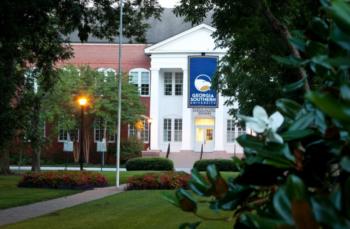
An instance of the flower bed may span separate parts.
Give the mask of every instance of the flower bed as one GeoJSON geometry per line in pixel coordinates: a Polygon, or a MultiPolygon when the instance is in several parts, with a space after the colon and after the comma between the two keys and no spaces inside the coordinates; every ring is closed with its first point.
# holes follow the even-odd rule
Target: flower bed
{"type": "Polygon", "coordinates": [[[64,172],[49,172],[31,173],[27,173],[22,176],[22,178],[18,184],[18,187],[28,187],[43,188],[66,189],[91,189],[95,187],[103,187],[108,185],[107,179],[103,175],[99,173],[89,172],[68,172],[66,171],[64,172]]]}
{"type": "Polygon", "coordinates": [[[130,190],[154,189],[170,189],[187,188],[188,184],[189,179],[190,180],[191,176],[188,174],[184,172],[166,172],[162,173],[148,173],[141,176],[134,176],[129,178],[128,181],[128,185],[127,189],[130,190]]]}

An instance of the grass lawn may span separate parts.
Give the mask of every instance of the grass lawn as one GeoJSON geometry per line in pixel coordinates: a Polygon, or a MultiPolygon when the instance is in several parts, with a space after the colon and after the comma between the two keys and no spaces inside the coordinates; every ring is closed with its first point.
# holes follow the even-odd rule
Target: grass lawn
{"type": "MultiPolygon", "coordinates": [[[[0,209],[3,209],[23,205],[56,198],[73,194],[79,192],[79,190],[62,190],[52,189],[30,188],[18,188],[17,184],[20,178],[17,174],[12,176],[0,176],[0,209]]],[[[153,171],[129,171],[125,172],[120,172],[120,183],[125,184],[130,176],[140,175],[153,171]]],[[[102,172],[107,178],[110,185],[115,185],[115,172],[102,172]]],[[[224,172],[222,174],[224,178],[230,177],[236,173],[224,172]]],[[[157,172],[156,170],[152,172],[157,172]]]]}
{"type": "MultiPolygon", "coordinates": [[[[186,213],[175,207],[162,198],[162,192],[172,193],[172,191],[151,190],[153,191],[129,191],[114,195],[106,198],[59,211],[48,215],[16,224],[6,226],[3,228],[24,228],[28,229],[33,228],[48,228],[52,229],[71,228],[97,229],[104,228],[118,228],[122,229],[127,228],[160,229],[177,228],[181,223],[188,222],[195,222],[201,220],[190,213],[186,213]]],[[[232,228],[232,222],[213,221],[209,222],[205,222],[198,228],[218,228],[223,229],[228,228],[232,228]]],[[[199,212],[207,216],[222,217],[224,213],[214,213],[205,208],[200,208],[199,212]]]]}
{"type": "Polygon", "coordinates": [[[14,176],[0,176],[0,209],[3,209],[16,206],[29,204],[40,201],[45,200],[56,198],[76,193],[79,191],[75,190],[61,190],[51,189],[29,188],[17,188],[17,184],[21,176],[12,175],[14,176]]]}

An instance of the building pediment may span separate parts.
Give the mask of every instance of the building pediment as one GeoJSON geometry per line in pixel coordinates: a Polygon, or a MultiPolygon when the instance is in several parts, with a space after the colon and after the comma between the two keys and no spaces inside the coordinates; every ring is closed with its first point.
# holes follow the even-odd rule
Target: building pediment
{"type": "Polygon", "coordinates": [[[183,32],[167,39],[151,46],[145,49],[145,54],[166,53],[225,53],[226,49],[216,48],[215,40],[212,36],[213,32],[215,32],[215,28],[205,24],[201,24],[197,26],[183,32]]]}

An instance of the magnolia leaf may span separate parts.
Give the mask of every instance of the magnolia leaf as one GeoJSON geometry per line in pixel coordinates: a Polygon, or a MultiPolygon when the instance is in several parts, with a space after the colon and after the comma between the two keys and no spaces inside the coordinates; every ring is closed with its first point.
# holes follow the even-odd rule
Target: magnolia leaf
{"type": "Polygon", "coordinates": [[[341,159],[340,164],[342,168],[342,169],[348,172],[350,172],[350,158],[349,156],[345,156],[341,159]]]}
{"type": "Polygon", "coordinates": [[[297,114],[302,108],[302,106],[293,100],[284,98],[277,100],[276,103],[277,108],[283,113],[283,115],[287,116],[293,119],[294,119],[297,114]]]}
{"type": "Polygon", "coordinates": [[[282,90],[286,93],[295,91],[300,89],[304,87],[306,80],[306,78],[302,78],[304,79],[300,79],[300,80],[293,83],[289,84],[285,86],[284,86],[282,90]]]}
{"type": "Polygon", "coordinates": [[[176,196],[178,200],[180,208],[184,211],[191,212],[196,212],[197,210],[197,204],[195,200],[188,191],[187,191],[183,189],[180,189],[176,191],[176,196]]]}

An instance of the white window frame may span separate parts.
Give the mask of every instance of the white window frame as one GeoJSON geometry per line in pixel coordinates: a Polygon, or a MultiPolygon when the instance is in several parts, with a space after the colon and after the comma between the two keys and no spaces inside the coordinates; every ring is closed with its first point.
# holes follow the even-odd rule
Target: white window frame
{"type": "Polygon", "coordinates": [[[172,142],[172,135],[173,129],[172,125],[173,119],[169,118],[163,118],[163,142],[172,142]],[[165,120],[167,120],[167,123],[170,119],[170,124],[168,122],[166,125],[165,120]],[[166,126],[167,124],[167,128],[165,128],[166,126]],[[170,130],[170,134],[169,136],[169,132],[170,130]],[[169,138],[170,136],[170,140],[169,138]],[[170,129],[169,127],[170,126],[170,129]]]}
{"type": "MultiPolygon", "coordinates": [[[[149,143],[150,134],[150,130],[148,120],[144,119],[143,122],[144,129],[140,132],[140,140],[142,140],[142,142],[146,144],[149,143]],[[145,136],[146,134],[147,138],[146,140],[145,136]]],[[[137,130],[133,124],[128,124],[128,138],[134,137],[138,138],[137,130]]]]}
{"type": "Polygon", "coordinates": [[[236,124],[234,119],[227,119],[226,124],[226,141],[229,143],[234,143],[236,138],[236,132],[235,127],[236,129],[236,124]]]}
{"type": "Polygon", "coordinates": [[[182,138],[183,124],[182,118],[175,118],[174,121],[174,142],[182,142],[182,138]]]}
{"type": "Polygon", "coordinates": [[[183,72],[179,71],[165,71],[163,74],[163,95],[166,96],[183,96],[183,88],[184,76],[183,72]],[[166,94],[166,86],[170,84],[171,83],[171,92],[170,94],[166,94]],[[177,85],[181,85],[181,94],[176,94],[176,87],[177,85]],[[177,76],[181,76],[181,82],[180,84],[177,80],[177,76]],[[168,81],[166,84],[166,77],[169,77],[170,79],[170,83],[168,81]]]}
{"type": "MultiPolygon", "coordinates": [[[[151,80],[150,71],[144,68],[134,68],[129,71],[129,78],[132,72],[136,72],[137,74],[137,86],[139,93],[140,96],[143,97],[150,97],[151,89],[151,80]],[[147,73],[148,75],[148,94],[146,95],[142,95],[142,84],[143,86],[142,79],[142,73],[147,73]]],[[[129,79],[129,83],[131,83],[130,81],[130,77],[129,79]]],[[[135,84],[136,86],[136,81],[135,84]]]]}
{"type": "MultiPolygon", "coordinates": [[[[96,121],[99,120],[101,121],[99,122],[103,122],[103,119],[98,117],[96,118],[95,119],[93,124],[94,126],[93,132],[94,134],[94,143],[101,142],[97,140],[96,137],[97,130],[101,131],[101,129],[100,128],[96,128],[96,121]]],[[[110,143],[114,143],[115,141],[115,134],[111,134],[113,135],[108,135],[108,141],[106,142],[110,143]]],[[[111,129],[109,124],[107,124],[107,131],[109,131],[111,129]]],[[[102,126],[102,135],[104,135],[104,129],[102,126]]],[[[102,140],[104,137],[106,136],[102,136],[102,140]]]]}
{"type": "MultiPolygon", "coordinates": [[[[71,131],[67,130],[66,130],[59,128],[58,133],[58,139],[57,141],[61,143],[68,142],[68,135],[70,135],[69,132],[71,131]],[[61,130],[65,133],[62,134],[65,136],[67,136],[67,140],[64,140],[60,139],[60,134],[61,136],[60,132],[61,130]]],[[[77,131],[77,137],[76,141],[79,142],[80,138],[80,130],[78,129],[74,130],[77,131]]],[[[70,139],[71,141],[73,140],[71,139],[70,139]]]]}

